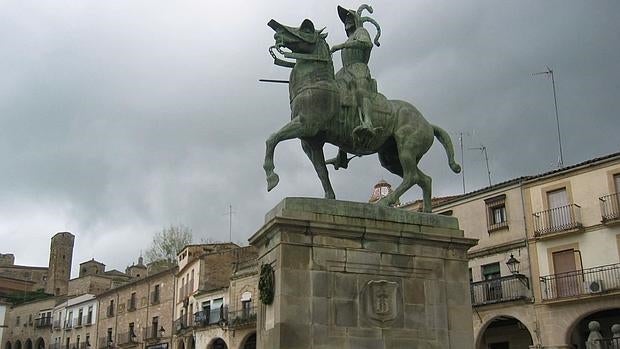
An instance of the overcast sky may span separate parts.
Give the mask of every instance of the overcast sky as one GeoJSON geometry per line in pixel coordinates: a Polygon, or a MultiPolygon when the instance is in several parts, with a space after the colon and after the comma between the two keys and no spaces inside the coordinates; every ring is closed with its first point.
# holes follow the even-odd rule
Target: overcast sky
{"type": "MultiPolygon", "coordinates": [[[[195,240],[229,240],[229,205],[233,205],[232,240],[242,244],[262,225],[264,214],[286,196],[323,197],[321,186],[297,140],[287,141],[276,149],[276,169],[282,179],[274,191],[267,193],[262,165],[265,139],[289,120],[287,85],[257,83],[258,78],[288,79],[289,70],[274,65],[266,49],[273,44],[273,31],[265,25],[272,17],[284,24],[298,26],[305,17],[314,21],[316,28],[326,27],[330,46],[347,39],[335,9],[338,4],[357,9],[358,2],[308,1],[0,1],[0,253],[15,253],[17,264],[47,266],[50,237],[59,230],[75,233],[74,266],[92,257],[121,271],[147,249],[154,233],[171,224],[191,226],[195,240]]],[[[406,100],[416,105],[429,121],[450,131],[461,163],[457,134],[464,133],[466,191],[488,186],[484,157],[476,147],[487,146],[493,183],[550,170],[558,165],[558,147],[551,79],[531,74],[550,67],[555,71],[565,166],[619,151],[620,101],[620,1],[597,1],[441,1],[423,1],[382,1],[375,4],[373,18],[382,25],[381,46],[373,49],[370,67],[380,89],[388,98],[406,100]]],[[[375,155],[353,160],[348,170],[330,171],[338,199],[367,201],[373,185],[382,178],[395,185],[401,180],[380,167],[375,155]]],[[[461,177],[450,172],[443,149],[437,141],[420,165],[433,178],[434,196],[463,193],[461,177]]],[[[401,201],[420,199],[419,189],[409,191],[401,201]]],[[[329,157],[335,155],[334,147],[325,147],[329,157]]],[[[340,67],[340,54],[335,54],[336,69],[340,67]]]]}

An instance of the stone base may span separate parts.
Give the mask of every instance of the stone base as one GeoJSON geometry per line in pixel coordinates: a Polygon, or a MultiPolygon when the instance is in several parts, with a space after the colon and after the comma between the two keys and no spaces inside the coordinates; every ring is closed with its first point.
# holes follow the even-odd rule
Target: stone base
{"type": "Polygon", "coordinates": [[[470,300],[468,270],[466,252],[476,241],[464,238],[455,218],[431,214],[409,212],[402,209],[381,207],[376,205],[332,200],[304,198],[286,198],[266,215],[266,223],[249,241],[259,249],[259,265],[270,263],[275,271],[275,298],[271,305],[260,305],[257,322],[258,348],[315,349],[351,349],[440,348],[473,349],[472,311],[470,300]]]}

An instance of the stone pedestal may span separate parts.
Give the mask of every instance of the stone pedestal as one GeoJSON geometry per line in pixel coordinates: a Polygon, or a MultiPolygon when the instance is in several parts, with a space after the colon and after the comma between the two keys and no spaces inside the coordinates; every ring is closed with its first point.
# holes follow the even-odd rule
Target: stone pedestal
{"type": "Polygon", "coordinates": [[[473,349],[472,313],[466,252],[476,241],[464,238],[454,217],[409,212],[402,209],[387,208],[369,204],[309,198],[286,198],[266,215],[265,224],[249,241],[259,250],[259,265],[270,263],[275,271],[275,296],[272,305],[259,305],[257,328],[259,349],[359,349],[438,348],[473,349]]]}

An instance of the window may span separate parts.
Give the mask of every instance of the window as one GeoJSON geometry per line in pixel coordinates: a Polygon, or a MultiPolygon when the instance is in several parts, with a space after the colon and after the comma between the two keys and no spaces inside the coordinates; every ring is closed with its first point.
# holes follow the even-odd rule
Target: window
{"type": "Polygon", "coordinates": [[[108,328],[107,331],[107,337],[106,335],[107,343],[105,343],[109,346],[113,341],[112,336],[112,328],[108,328]]]}
{"type": "Polygon", "coordinates": [[[497,196],[486,200],[485,201],[487,211],[487,215],[488,231],[489,233],[494,231],[508,227],[508,221],[507,217],[505,200],[506,196],[504,195],[497,196]]]}
{"type": "Polygon", "coordinates": [[[92,305],[88,307],[87,317],[86,322],[88,324],[92,324],[93,307],[92,305]]]}
{"type": "Polygon", "coordinates": [[[107,311],[107,316],[110,317],[114,315],[114,300],[112,299],[109,304],[107,311]]]}
{"type": "Polygon", "coordinates": [[[151,303],[154,304],[155,304],[159,303],[160,299],[160,285],[158,284],[154,286],[154,288],[151,299],[151,303]]]}
{"type": "Polygon", "coordinates": [[[569,225],[572,220],[572,212],[568,206],[569,204],[568,194],[566,188],[562,188],[554,191],[547,192],[547,197],[549,212],[548,218],[549,220],[551,230],[558,230],[563,229],[569,225]]]}
{"type": "Polygon", "coordinates": [[[71,328],[72,326],[73,315],[72,311],[71,311],[67,313],[66,322],[65,328],[71,328]]]}
{"type": "Polygon", "coordinates": [[[150,338],[156,338],[158,337],[159,323],[159,316],[158,318],[157,316],[152,318],[151,329],[150,334],[150,338]]]}
{"type": "Polygon", "coordinates": [[[616,193],[620,192],[620,174],[615,174],[614,177],[614,181],[615,191],[616,193]]]}
{"type": "Polygon", "coordinates": [[[16,321],[15,325],[18,326],[20,325],[20,316],[16,316],[16,321]]]}
{"type": "Polygon", "coordinates": [[[85,337],[85,345],[86,347],[90,347],[91,346],[90,343],[90,334],[87,333],[85,337]]]}
{"type": "Polygon", "coordinates": [[[83,317],[83,310],[84,309],[80,308],[78,314],[77,324],[80,326],[82,325],[83,317]]]}
{"type": "Polygon", "coordinates": [[[128,310],[135,310],[136,308],[136,292],[132,292],[130,296],[130,298],[128,304],[128,310]]]}
{"type": "Polygon", "coordinates": [[[70,337],[67,337],[66,340],[66,344],[65,348],[68,349],[70,348],[70,337]]]}
{"type": "Polygon", "coordinates": [[[80,347],[80,337],[79,334],[76,338],[76,343],[75,347],[79,349],[80,347]]]}

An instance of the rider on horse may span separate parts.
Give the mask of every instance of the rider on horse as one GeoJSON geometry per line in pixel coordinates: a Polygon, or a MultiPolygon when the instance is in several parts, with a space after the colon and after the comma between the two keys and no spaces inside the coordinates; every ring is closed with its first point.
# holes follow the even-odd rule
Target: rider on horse
{"type": "MultiPolygon", "coordinates": [[[[336,79],[345,82],[348,90],[353,94],[360,123],[353,131],[353,138],[359,145],[368,144],[382,128],[372,126],[373,106],[373,101],[377,93],[376,81],[371,76],[368,64],[373,46],[369,33],[363,26],[363,22],[370,22],[377,28],[377,34],[373,42],[379,47],[380,27],[372,18],[360,16],[363,10],[373,11],[369,5],[361,5],[357,11],[351,10],[338,6],[338,14],[345,27],[348,38],[344,43],[331,47],[331,53],[341,50],[342,68],[336,75],[336,79]]],[[[341,150],[337,159],[328,162],[334,164],[335,168],[347,167],[346,153],[341,150]]]]}

